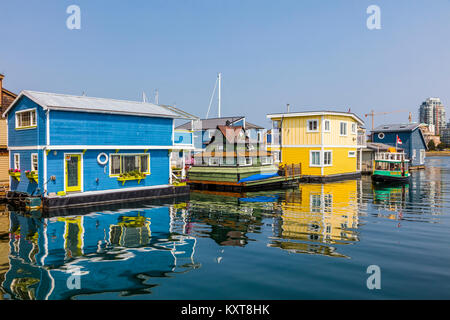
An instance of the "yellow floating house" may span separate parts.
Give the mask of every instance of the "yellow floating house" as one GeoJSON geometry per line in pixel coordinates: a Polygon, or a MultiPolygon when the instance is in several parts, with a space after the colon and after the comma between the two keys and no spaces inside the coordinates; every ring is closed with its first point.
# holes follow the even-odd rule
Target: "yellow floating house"
{"type": "Polygon", "coordinates": [[[352,113],[328,111],[316,111],[312,112],[297,112],[273,114],[266,115],[272,122],[269,150],[276,154],[275,159],[284,165],[288,165],[301,163],[302,175],[310,181],[332,181],[351,178],[358,178],[361,174],[361,151],[365,144],[365,131],[363,127],[364,123],[359,117],[352,113]]]}

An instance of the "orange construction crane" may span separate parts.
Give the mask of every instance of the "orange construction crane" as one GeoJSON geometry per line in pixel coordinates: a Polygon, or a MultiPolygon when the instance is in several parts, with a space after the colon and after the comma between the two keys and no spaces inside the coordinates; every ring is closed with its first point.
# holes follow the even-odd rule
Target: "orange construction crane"
{"type": "Polygon", "coordinates": [[[372,111],[368,114],[365,114],[365,117],[371,116],[372,118],[372,131],[374,128],[374,119],[375,115],[382,115],[394,113],[403,112],[409,112],[409,121],[411,124],[412,120],[412,116],[411,112],[408,111],[410,110],[396,110],[388,112],[383,112],[375,113],[374,110],[370,110],[372,111]]]}

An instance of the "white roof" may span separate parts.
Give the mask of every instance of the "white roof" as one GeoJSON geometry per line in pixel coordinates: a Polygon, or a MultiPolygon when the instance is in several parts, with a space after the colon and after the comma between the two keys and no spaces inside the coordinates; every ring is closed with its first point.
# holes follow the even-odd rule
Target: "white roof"
{"type": "Polygon", "coordinates": [[[171,118],[187,118],[185,114],[178,113],[172,109],[172,110],[167,107],[144,102],[120,100],[80,96],[30,91],[26,90],[21,92],[15,100],[4,113],[3,118],[13,106],[22,96],[26,96],[33,101],[41,106],[45,109],[69,111],[107,113],[134,115],[143,116],[153,116],[171,118]]]}
{"type": "Polygon", "coordinates": [[[353,113],[348,112],[330,111],[301,111],[299,112],[281,113],[269,114],[268,113],[267,118],[271,119],[273,118],[290,117],[299,117],[312,116],[331,115],[346,116],[354,118],[356,121],[362,125],[364,125],[364,121],[357,116],[353,113]]]}

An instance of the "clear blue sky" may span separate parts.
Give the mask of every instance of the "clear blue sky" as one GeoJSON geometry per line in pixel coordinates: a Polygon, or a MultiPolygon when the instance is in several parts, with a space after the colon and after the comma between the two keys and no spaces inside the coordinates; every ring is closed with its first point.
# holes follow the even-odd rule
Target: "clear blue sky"
{"type": "MultiPolygon", "coordinates": [[[[245,115],[249,121],[268,127],[267,113],[283,112],[289,102],[293,111],[318,109],[351,110],[362,117],[372,109],[380,112],[399,109],[411,109],[416,121],[418,105],[427,97],[436,96],[442,99],[446,108],[450,102],[450,0],[418,1],[366,0],[159,0],[137,1],[66,0],[45,1],[0,0],[0,28],[2,35],[0,46],[0,72],[6,75],[4,86],[11,91],[32,90],[74,94],[121,99],[140,100],[144,89],[149,97],[155,88],[159,89],[161,103],[174,104],[188,112],[205,117],[218,71],[223,72],[222,101],[222,115],[245,115]],[[81,30],[66,29],[66,7],[75,3],[81,7],[81,30]],[[381,30],[368,30],[366,26],[366,9],[371,3],[381,7],[381,30]]],[[[376,124],[407,121],[407,112],[376,117],[376,124]]],[[[211,114],[217,115],[216,103],[211,114]]],[[[364,118],[369,129],[370,118],[364,118]]]]}

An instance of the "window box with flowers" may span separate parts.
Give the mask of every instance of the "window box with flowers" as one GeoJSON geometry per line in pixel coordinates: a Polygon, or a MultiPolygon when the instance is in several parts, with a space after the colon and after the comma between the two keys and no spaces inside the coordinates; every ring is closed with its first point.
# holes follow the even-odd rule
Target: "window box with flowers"
{"type": "Polygon", "coordinates": [[[34,171],[28,171],[28,169],[25,173],[27,178],[32,182],[38,183],[38,173],[34,171]]]}
{"type": "Polygon", "coordinates": [[[139,184],[141,180],[146,178],[147,174],[145,173],[140,172],[136,170],[126,173],[118,175],[120,176],[116,179],[121,182],[122,182],[122,185],[124,185],[126,181],[138,180],[138,184],[139,184]]]}
{"type": "Polygon", "coordinates": [[[9,169],[8,171],[9,175],[18,181],[20,181],[20,178],[21,174],[20,169],[9,169]]]}

